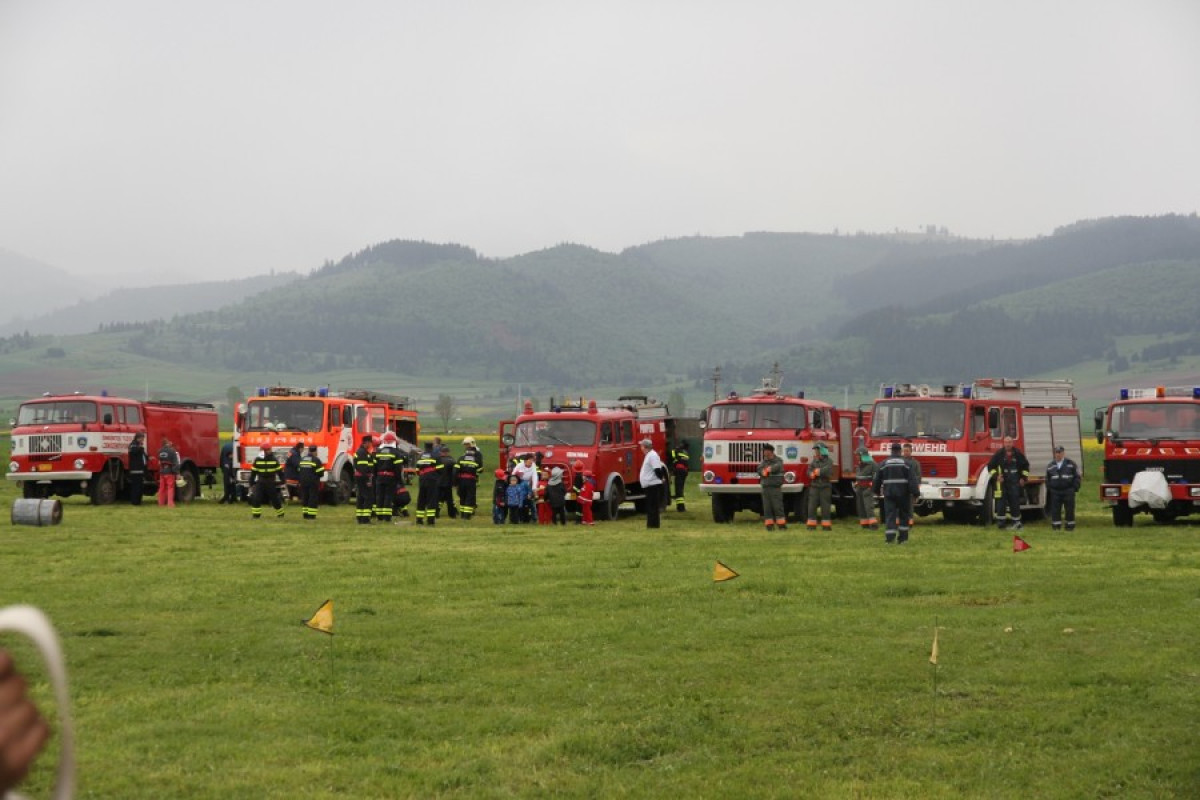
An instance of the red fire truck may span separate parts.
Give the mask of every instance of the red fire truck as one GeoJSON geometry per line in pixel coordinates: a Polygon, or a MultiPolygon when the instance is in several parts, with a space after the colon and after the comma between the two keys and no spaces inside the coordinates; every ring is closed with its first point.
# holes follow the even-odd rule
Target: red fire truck
{"type": "Polygon", "coordinates": [[[1101,500],[1111,507],[1114,525],[1121,527],[1132,526],[1135,513],[1148,511],[1157,522],[1165,523],[1200,510],[1200,387],[1121,388],[1118,401],[1096,410],[1094,419],[1097,441],[1104,444],[1104,472],[1100,490],[1101,500]]]}
{"type": "MultiPolygon", "coordinates": [[[[582,471],[591,474],[596,482],[594,509],[598,519],[607,520],[617,519],[621,504],[631,500],[638,512],[644,511],[644,496],[639,477],[643,456],[639,443],[648,437],[653,443],[653,448],[666,464],[669,447],[675,444],[675,419],[670,415],[666,404],[644,396],[624,396],[613,402],[550,399],[549,411],[535,412],[530,401],[526,401],[523,413],[514,420],[502,421],[499,426],[500,458],[504,465],[527,453],[533,453],[543,468],[562,467],[568,486],[573,479],[575,462],[582,462],[582,471]]],[[[670,492],[663,492],[664,507],[670,492]]]]}
{"type": "Polygon", "coordinates": [[[164,437],[172,441],[182,461],[180,475],[186,483],[176,493],[177,502],[187,502],[198,496],[201,476],[210,477],[219,463],[218,415],[213,405],[205,403],[136,400],[98,395],[46,395],[21,404],[12,432],[12,457],[7,478],[21,483],[24,497],[69,496],[85,492],[96,505],[108,504],[128,491],[128,447],[136,433],[143,433],[149,462],[145,482],[147,490],[157,488],[157,449],[164,437]]]}
{"type": "Polygon", "coordinates": [[[900,384],[884,385],[873,407],[869,446],[877,461],[887,457],[893,442],[910,443],[921,470],[920,498],[913,507],[920,517],[940,512],[950,521],[991,523],[994,519],[994,484],[985,466],[1008,435],[1030,462],[1030,475],[1024,488],[1022,509],[1038,512],[1046,506],[1045,467],[1052,460],[1054,445],[1062,445],[1083,472],[1079,417],[1071,380],[1021,380],[985,377],[970,384],[948,385],[932,388],[927,385],[900,384]]]}
{"type": "Polygon", "coordinates": [[[397,435],[400,449],[408,456],[418,453],[417,444],[420,432],[417,413],[410,398],[364,389],[331,390],[327,387],[312,389],[275,386],[259,388],[238,413],[236,459],[239,465],[237,481],[244,486],[249,484],[252,466],[263,446],[269,444],[281,463],[294,444],[317,445],[317,454],[325,465],[325,497],[332,504],[347,502],[352,496],[354,486],[352,457],[363,436],[370,435],[376,440],[389,429],[397,435]]]}
{"type": "Polygon", "coordinates": [[[792,395],[780,392],[777,379],[768,378],[747,397],[734,392],[709,406],[704,417],[702,482],[698,488],[712,497],[712,513],[715,523],[731,522],[737,510],[750,510],[761,516],[762,510],[760,481],[757,468],[763,457],[763,445],[770,442],[784,463],[784,505],[790,519],[803,519],[806,514],[808,467],[817,443],[824,443],[837,468],[833,489],[834,501],[840,514],[853,508],[854,450],[865,442],[870,415],[866,410],[840,410],[825,401],[806,399],[802,391],[792,395]]]}

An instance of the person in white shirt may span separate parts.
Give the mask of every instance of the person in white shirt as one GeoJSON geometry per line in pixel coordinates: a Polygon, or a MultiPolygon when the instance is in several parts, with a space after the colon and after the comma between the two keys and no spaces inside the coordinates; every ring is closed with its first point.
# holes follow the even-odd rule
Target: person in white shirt
{"type": "Polygon", "coordinates": [[[528,492],[528,507],[521,513],[526,522],[532,521],[533,504],[539,484],[539,470],[535,462],[535,457],[533,453],[528,453],[523,456],[523,460],[513,468],[511,473],[527,484],[528,492]]]}
{"type": "Polygon", "coordinates": [[[660,528],[660,515],[666,470],[660,457],[653,447],[652,441],[647,438],[640,441],[644,456],[639,476],[639,481],[644,491],[647,520],[647,528],[660,528]]]}

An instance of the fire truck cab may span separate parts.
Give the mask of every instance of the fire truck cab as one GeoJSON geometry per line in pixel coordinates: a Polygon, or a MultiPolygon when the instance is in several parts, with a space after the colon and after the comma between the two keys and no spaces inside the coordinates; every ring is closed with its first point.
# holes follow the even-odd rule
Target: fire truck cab
{"type": "Polygon", "coordinates": [[[950,520],[964,523],[978,520],[987,525],[994,521],[994,485],[986,465],[1008,436],[1029,461],[1031,472],[1024,488],[1022,508],[1035,512],[1046,507],[1045,466],[1052,460],[1054,445],[1062,445],[1083,472],[1078,409],[1070,380],[1020,380],[986,377],[969,384],[948,385],[932,388],[927,385],[893,384],[881,387],[880,397],[874,403],[868,445],[877,462],[888,457],[892,442],[910,443],[921,473],[920,497],[913,510],[922,517],[941,512],[950,520]]]}
{"type": "Polygon", "coordinates": [[[854,450],[865,441],[869,412],[862,410],[841,410],[826,402],[805,398],[803,391],[792,395],[780,392],[776,380],[768,378],[748,397],[733,392],[709,406],[701,423],[704,428],[701,491],[711,496],[713,521],[720,523],[732,522],[736,511],[749,510],[762,515],[761,480],[757,468],[763,459],[763,444],[772,443],[777,456],[784,461],[784,504],[788,517],[794,520],[806,516],[806,491],[809,483],[808,468],[818,444],[824,444],[837,469],[832,492],[839,515],[853,507],[854,450]]]}
{"type": "Polygon", "coordinates": [[[1131,527],[1135,514],[1148,512],[1156,522],[1163,523],[1200,511],[1200,387],[1159,387],[1121,388],[1117,402],[1095,410],[1094,418],[1096,438],[1104,447],[1104,473],[1100,488],[1101,501],[1111,507],[1114,526],[1131,527]]]}
{"type": "MultiPolygon", "coordinates": [[[[675,421],[664,402],[644,396],[624,396],[613,402],[603,402],[550,398],[549,411],[535,412],[530,401],[526,401],[523,414],[499,424],[500,455],[501,463],[511,468],[513,460],[532,452],[541,468],[561,467],[569,486],[574,479],[576,461],[582,464],[581,472],[592,475],[596,483],[594,506],[597,519],[617,520],[621,504],[631,500],[638,512],[644,511],[645,494],[641,486],[639,475],[643,459],[640,442],[648,437],[666,465],[669,447],[675,444],[675,421]]],[[[664,507],[670,492],[663,492],[664,507]]]]}
{"type": "Polygon", "coordinates": [[[375,442],[389,429],[394,432],[406,457],[415,457],[420,432],[417,414],[410,398],[366,389],[331,390],[327,387],[312,389],[276,386],[259,388],[238,415],[236,460],[239,466],[236,480],[244,486],[248,486],[254,461],[268,443],[281,463],[294,445],[317,445],[317,453],[325,466],[325,499],[332,504],[347,502],[352,496],[354,487],[352,457],[363,436],[370,435],[375,442]]]}
{"type": "Polygon", "coordinates": [[[200,494],[200,477],[211,478],[219,463],[219,419],[213,404],[175,401],[143,401],[102,395],[48,394],[21,404],[13,424],[11,457],[7,478],[21,483],[24,498],[86,494],[94,505],[107,504],[128,493],[128,448],[136,433],[144,433],[147,463],[144,485],[147,490],[157,489],[158,450],[163,438],[171,439],[179,456],[181,486],[176,493],[177,502],[189,502],[200,494]]]}

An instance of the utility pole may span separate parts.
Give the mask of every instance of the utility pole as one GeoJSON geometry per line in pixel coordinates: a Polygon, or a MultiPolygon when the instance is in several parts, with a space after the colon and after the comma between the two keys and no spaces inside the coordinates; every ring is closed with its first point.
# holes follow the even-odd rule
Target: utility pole
{"type": "Polygon", "coordinates": [[[713,397],[714,403],[720,399],[719,392],[721,373],[721,369],[719,365],[714,368],[712,377],[713,387],[713,397]]]}

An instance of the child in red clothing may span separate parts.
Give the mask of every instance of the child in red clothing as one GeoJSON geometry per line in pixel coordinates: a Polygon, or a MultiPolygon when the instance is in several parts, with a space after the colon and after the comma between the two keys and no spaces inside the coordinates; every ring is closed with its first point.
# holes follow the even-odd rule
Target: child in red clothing
{"type": "Polygon", "coordinates": [[[584,472],[582,484],[577,491],[577,498],[582,517],[582,524],[591,526],[594,525],[593,514],[594,490],[595,482],[590,474],[584,472]]]}

